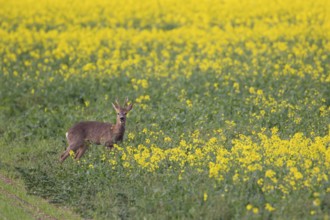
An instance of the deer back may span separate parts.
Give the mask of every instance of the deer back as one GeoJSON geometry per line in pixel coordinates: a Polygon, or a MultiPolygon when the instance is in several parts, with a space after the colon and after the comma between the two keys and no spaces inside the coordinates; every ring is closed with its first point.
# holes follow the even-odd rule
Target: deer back
{"type": "Polygon", "coordinates": [[[69,129],[68,134],[68,141],[73,143],[82,142],[90,142],[96,144],[102,144],[114,142],[115,127],[113,124],[94,121],[87,121],[83,122],[79,122],[69,129]]]}

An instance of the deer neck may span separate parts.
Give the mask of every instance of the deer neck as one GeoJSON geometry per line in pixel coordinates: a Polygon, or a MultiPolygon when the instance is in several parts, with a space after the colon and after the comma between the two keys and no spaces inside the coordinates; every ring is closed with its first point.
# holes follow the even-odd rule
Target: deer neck
{"type": "Polygon", "coordinates": [[[120,120],[117,120],[117,121],[114,127],[114,133],[117,134],[123,134],[125,130],[125,122],[122,122],[121,124],[120,120]]]}

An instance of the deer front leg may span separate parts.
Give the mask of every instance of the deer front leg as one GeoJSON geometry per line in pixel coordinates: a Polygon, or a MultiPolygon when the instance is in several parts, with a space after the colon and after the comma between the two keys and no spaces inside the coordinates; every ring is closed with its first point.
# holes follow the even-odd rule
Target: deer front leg
{"type": "Polygon", "coordinates": [[[105,145],[107,149],[112,150],[114,147],[113,143],[111,142],[107,142],[105,145]]]}

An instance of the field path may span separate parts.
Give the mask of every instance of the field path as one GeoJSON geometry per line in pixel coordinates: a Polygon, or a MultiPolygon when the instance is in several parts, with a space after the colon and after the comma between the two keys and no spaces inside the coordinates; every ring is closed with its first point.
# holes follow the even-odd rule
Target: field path
{"type": "Polygon", "coordinates": [[[46,201],[35,196],[27,195],[25,190],[23,186],[14,180],[8,178],[0,173],[0,219],[8,220],[15,219],[40,219],[44,220],[69,219],[80,219],[77,215],[73,214],[68,210],[61,208],[56,207],[50,204],[46,201]]]}

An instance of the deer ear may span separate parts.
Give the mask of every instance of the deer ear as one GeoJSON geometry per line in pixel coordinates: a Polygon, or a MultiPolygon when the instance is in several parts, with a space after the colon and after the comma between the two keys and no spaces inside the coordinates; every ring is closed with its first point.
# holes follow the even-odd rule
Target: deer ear
{"type": "Polygon", "coordinates": [[[117,111],[118,107],[114,104],[112,103],[113,108],[117,111]]]}
{"type": "Polygon", "coordinates": [[[127,111],[129,111],[133,108],[133,104],[129,104],[126,108],[127,111]]]}

